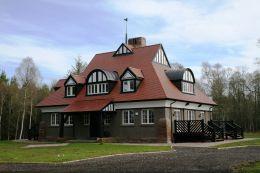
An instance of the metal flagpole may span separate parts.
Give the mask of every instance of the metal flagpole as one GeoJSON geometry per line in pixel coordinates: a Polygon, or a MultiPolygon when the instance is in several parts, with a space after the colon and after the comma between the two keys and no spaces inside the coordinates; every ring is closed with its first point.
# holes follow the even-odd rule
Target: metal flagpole
{"type": "Polygon", "coordinates": [[[126,27],[125,40],[125,44],[127,44],[127,26],[128,18],[123,19],[126,21],[126,27]]]}

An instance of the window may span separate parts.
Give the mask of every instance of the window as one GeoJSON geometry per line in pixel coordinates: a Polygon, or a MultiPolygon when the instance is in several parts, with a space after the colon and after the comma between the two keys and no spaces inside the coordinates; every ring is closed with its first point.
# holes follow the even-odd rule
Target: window
{"type": "Polygon", "coordinates": [[[59,126],[59,120],[60,122],[59,118],[59,115],[56,113],[51,113],[51,126],[59,126]]]}
{"type": "Polygon", "coordinates": [[[131,110],[123,110],[122,113],[122,124],[127,125],[133,125],[134,123],[134,112],[131,110]]]}
{"type": "Polygon", "coordinates": [[[141,121],[142,119],[141,123],[144,124],[154,124],[154,115],[152,111],[148,109],[144,109],[146,110],[142,110],[142,116],[141,121]]]}
{"type": "Polygon", "coordinates": [[[116,77],[114,73],[112,72],[106,72],[106,74],[105,75],[105,72],[101,70],[96,70],[91,73],[90,74],[87,81],[88,81],[87,86],[87,95],[93,95],[104,94],[109,93],[109,89],[111,88],[111,85],[109,85],[109,82],[106,75],[109,75],[109,79],[113,81],[116,80],[116,77]]]}
{"type": "Polygon", "coordinates": [[[105,115],[104,118],[104,123],[105,125],[109,125],[111,122],[111,115],[105,115]]]}
{"type": "MultiPolygon", "coordinates": [[[[66,126],[72,126],[73,124],[73,119],[71,115],[68,115],[66,122],[63,124],[66,126]]],[[[64,114],[64,116],[65,116],[65,115],[64,114]]]]}
{"type": "Polygon", "coordinates": [[[89,113],[85,113],[84,116],[84,125],[89,125],[90,123],[90,114],[89,113]]]}
{"type": "Polygon", "coordinates": [[[75,96],[75,86],[66,86],[66,96],[75,96]]]}
{"type": "Polygon", "coordinates": [[[126,81],[122,81],[123,83],[123,87],[122,85],[123,92],[133,92],[135,89],[135,81],[133,80],[124,80],[126,81]]]}
{"type": "Polygon", "coordinates": [[[192,83],[186,82],[182,82],[182,92],[189,93],[193,94],[194,92],[194,84],[192,83]]]}
{"type": "Polygon", "coordinates": [[[108,83],[99,83],[97,84],[88,84],[88,95],[101,94],[103,94],[108,93],[109,89],[108,91],[108,83]]]}
{"type": "Polygon", "coordinates": [[[195,115],[193,110],[187,110],[187,120],[195,120],[195,115]]]}
{"type": "Polygon", "coordinates": [[[175,120],[180,121],[178,120],[182,120],[181,113],[179,109],[175,109],[174,112],[175,120]]]}

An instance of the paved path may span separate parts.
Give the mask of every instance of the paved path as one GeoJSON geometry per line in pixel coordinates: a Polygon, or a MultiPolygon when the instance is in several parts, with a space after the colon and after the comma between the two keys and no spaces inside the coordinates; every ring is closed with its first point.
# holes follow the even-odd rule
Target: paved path
{"type": "Polygon", "coordinates": [[[27,145],[24,147],[22,148],[34,148],[49,147],[56,147],[65,146],[69,144],[67,143],[55,143],[53,144],[33,144],[27,145]]]}
{"type": "Polygon", "coordinates": [[[58,172],[65,173],[70,172],[74,173],[95,172],[107,172],[130,173],[139,172],[144,173],[153,172],[157,173],[168,172],[182,172],[195,173],[199,172],[210,173],[214,172],[218,173],[231,172],[231,166],[246,162],[260,161],[260,147],[232,148],[233,149],[220,150],[212,148],[179,147],[175,150],[167,152],[158,153],[126,155],[117,156],[93,159],[66,164],[0,164],[0,172],[13,172],[17,171],[24,172],[58,172]]]}

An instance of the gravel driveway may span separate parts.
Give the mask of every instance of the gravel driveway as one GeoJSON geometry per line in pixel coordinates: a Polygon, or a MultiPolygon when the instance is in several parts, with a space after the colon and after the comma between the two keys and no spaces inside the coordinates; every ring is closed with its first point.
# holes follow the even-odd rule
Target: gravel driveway
{"type": "Polygon", "coordinates": [[[0,164],[0,172],[13,172],[17,171],[28,172],[59,172],[63,173],[68,172],[77,172],[81,173],[88,172],[116,172],[120,173],[137,172],[156,172],[160,173],[167,172],[202,172],[209,173],[214,172],[218,173],[223,172],[231,172],[231,166],[245,162],[254,161],[260,161],[260,147],[251,147],[227,149],[220,150],[211,148],[199,148],[181,147],[177,147],[176,151],[162,152],[164,153],[143,154],[125,155],[102,158],[93,159],[66,164],[0,164]]]}

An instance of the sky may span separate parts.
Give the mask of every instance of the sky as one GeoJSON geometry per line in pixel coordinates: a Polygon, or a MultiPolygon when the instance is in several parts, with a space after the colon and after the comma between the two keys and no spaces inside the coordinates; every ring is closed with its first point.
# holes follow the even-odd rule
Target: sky
{"type": "Polygon", "coordinates": [[[65,76],[73,63],[76,57],[81,56],[84,61],[90,62],[96,53],[111,51],[115,51],[124,40],[125,28],[124,18],[128,17],[128,37],[135,37],[142,36],[146,38],[148,44],[153,44],[162,43],[168,58],[171,63],[179,63],[192,69],[198,78],[201,74],[201,65],[203,62],[216,63],[220,63],[224,66],[233,68],[246,67],[248,71],[253,71],[258,68],[255,63],[256,59],[260,57],[260,45],[256,43],[260,36],[260,0],[209,0],[205,1],[197,0],[113,0],[102,1],[90,0],[79,0],[75,1],[67,0],[0,0],[0,70],[4,70],[9,77],[15,74],[15,70],[23,58],[28,57],[32,57],[40,71],[42,78],[42,82],[49,84],[53,81],[65,76]]]}

